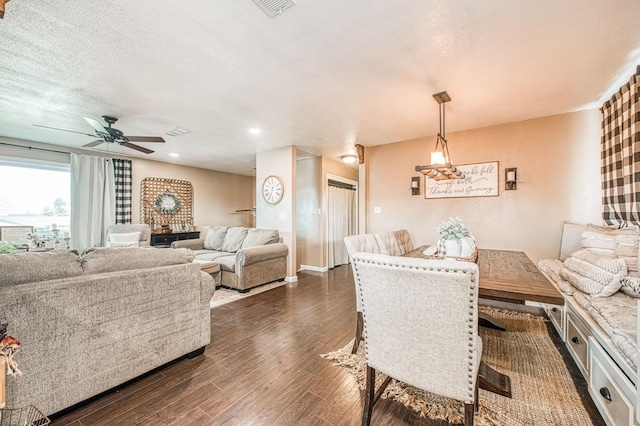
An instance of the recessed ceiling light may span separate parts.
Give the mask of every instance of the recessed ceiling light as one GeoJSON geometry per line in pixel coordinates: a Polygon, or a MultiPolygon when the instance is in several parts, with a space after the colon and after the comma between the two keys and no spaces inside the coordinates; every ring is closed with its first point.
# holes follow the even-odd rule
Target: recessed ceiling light
{"type": "Polygon", "coordinates": [[[166,134],[172,136],[176,136],[184,134],[190,132],[190,130],[183,128],[177,127],[165,133],[166,134]]]}
{"type": "Polygon", "coordinates": [[[169,155],[172,157],[179,157],[179,154],[175,153],[170,153],[169,155]]]}
{"type": "Polygon", "coordinates": [[[250,130],[248,131],[252,134],[256,135],[261,133],[261,130],[258,128],[253,128],[249,129],[250,130]]]}

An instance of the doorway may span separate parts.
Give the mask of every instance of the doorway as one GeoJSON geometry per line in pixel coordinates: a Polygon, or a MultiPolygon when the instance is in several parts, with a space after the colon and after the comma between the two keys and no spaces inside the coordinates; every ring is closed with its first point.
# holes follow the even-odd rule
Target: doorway
{"type": "Polygon", "coordinates": [[[345,237],[357,233],[358,225],[357,227],[358,209],[357,203],[358,197],[358,182],[353,180],[333,175],[327,175],[327,265],[329,269],[349,263],[349,256],[343,241],[345,237]]]}

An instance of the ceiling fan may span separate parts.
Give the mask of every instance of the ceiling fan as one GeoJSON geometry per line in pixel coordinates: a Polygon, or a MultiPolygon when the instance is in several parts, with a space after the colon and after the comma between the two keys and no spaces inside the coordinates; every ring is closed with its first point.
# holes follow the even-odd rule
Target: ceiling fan
{"type": "Polygon", "coordinates": [[[98,137],[99,139],[82,146],[85,147],[93,147],[105,143],[116,143],[122,146],[134,149],[147,154],[153,153],[154,151],[138,145],[131,143],[131,141],[140,142],[153,142],[164,143],[165,141],[162,137],[140,136],[125,136],[122,131],[111,127],[118,119],[114,117],[105,115],[101,117],[109,125],[106,128],[93,118],[83,117],[95,130],[95,134],[91,134],[58,128],[47,126],[34,124],[34,126],[39,127],[75,133],[98,137]]]}

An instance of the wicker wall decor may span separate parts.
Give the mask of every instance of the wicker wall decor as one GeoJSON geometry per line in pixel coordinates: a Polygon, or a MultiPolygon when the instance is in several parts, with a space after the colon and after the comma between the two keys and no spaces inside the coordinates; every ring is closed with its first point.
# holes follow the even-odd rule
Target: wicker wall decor
{"type": "Polygon", "coordinates": [[[158,178],[144,178],[141,183],[141,218],[144,223],[148,223],[151,226],[152,230],[164,224],[168,224],[174,231],[179,230],[186,230],[189,226],[193,225],[193,188],[190,182],[181,180],[158,178]]]}

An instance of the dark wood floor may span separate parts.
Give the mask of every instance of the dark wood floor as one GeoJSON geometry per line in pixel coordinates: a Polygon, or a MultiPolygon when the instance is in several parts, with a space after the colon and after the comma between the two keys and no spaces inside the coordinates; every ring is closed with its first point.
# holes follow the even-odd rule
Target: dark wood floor
{"type": "MultiPolygon", "coordinates": [[[[342,347],[352,338],[355,328],[355,293],[350,267],[342,266],[325,273],[300,273],[297,282],[212,309],[212,341],[202,356],[173,363],[52,420],[55,425],[197,425],[360,425],[363,395],[346,369],[334,367],[318,355],[342,347]]],[[[372,425],[424,425],[441,426],[447,423],[426,420],[398,403],[382,400],[375,406],[372,425]]]]}

